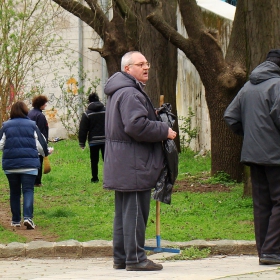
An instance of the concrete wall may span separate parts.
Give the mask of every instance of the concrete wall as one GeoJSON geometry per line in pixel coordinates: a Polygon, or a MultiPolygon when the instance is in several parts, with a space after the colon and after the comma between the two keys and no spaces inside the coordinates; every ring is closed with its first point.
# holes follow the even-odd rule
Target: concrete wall
{"type": "Polygon", "coordinates": [[[63,42],[61,44],[65,50],[65,54],[59,56],[56,61],[50,64],[48,73],[44,73],[40,81],[40,85],[44,88],[43,94],[47,95],[49,99],[45,112],[49,125],[49,138],[52,139],[57,137],[62,138],[67,138],[67,132],[64,128],[60,120],[59,116],[64,114],[66,107],[66,103],[61,96],[61,90],[59,86],[58,79],[56,79],[55,73],[57,73],[58,77],[67,80],[73,77],[74,83],[70,86],[76,87],[75,80],[80,85],[84,83],[86,89],[90,87],[90,84],[88,80],[83,81],[79,80],[78,70],[81,65],[86,73],[87,71],[87,78],[92,79],[90,80],[100,79],[100,84],[97,88],[97,92],[102,100],[104,99],[102,83],[107,80],[106,71],[104,77],[104,69],[106,66],[103,60],[97,52],[93,52],[88,49],[91,47],[99,47],[102,43],[101,39],[93,31],[90,27],[71,14],[65,11],[56,19],[56,27],[55,32],[62,38],[63,42]],[[72,68],[65,65],[72,62],[76,62],[72,68]],[[63,109],[58,109],[62,107],[63,109]]]}

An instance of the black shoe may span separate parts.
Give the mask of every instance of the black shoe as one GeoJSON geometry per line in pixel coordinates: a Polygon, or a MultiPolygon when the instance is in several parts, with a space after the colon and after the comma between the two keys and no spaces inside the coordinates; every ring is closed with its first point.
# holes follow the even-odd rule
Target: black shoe
{"type": "Polygon", "coordinates": [[[94,183],[98,183],[99,181],[99,179],[93,179],[92,177],[91,182],[94,183]]]}
{"type": "Polygon", "coordinates": [[[120,264],[114,263],[113,266],[114,269],[125,269],[126,268],[126,264],[124,263],[118,263],[120,264]]]}
{"type": "Polygon", "coordinates": [[[129,271],[149,271],[162,270],[163,266],[161,264],[157,264],[150,260],[147,259],[139,263],[134,264],[126,265],[126,270],[129,271]]]}
{"type": "Polygon", "coordinates": [[[280,264],[280,254],[261,254],[260,258],[259,259],[259,263],[262,264],[271,265],[276,264],[280,264]]]}
{"type": "Polygon", "coordinates": [[[270,265],[266,263],[262,263],[259,258],[259,265],[270,265]]]}

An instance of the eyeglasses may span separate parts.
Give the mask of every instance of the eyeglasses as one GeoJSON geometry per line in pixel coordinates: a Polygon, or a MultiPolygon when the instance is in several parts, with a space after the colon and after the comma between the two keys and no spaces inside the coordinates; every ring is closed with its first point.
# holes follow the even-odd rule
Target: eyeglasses
{"type": "Polygon", "coordinates": [[[149,69],[151,66],[149,62],[145,62],[145,64],[143,61],[142,63],[132,64],[128,64],[131,65],[135,65],[142,68],[146,68],[145,67],[149,69]]]}

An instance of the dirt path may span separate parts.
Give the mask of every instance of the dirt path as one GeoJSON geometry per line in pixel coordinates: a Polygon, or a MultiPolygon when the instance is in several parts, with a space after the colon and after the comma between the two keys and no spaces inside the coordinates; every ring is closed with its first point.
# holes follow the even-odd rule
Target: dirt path
{"type": "Polygon", "coordinates": [[[26,242],[42,240],[43,241],[48,241],[52,242],[56,241],[57,236],[53,235],[46,235],[40,228],[40,226],[35,226],[37,227],[33,230],[27,230],[25,226],[21,225],[23,226],[17,228],[13,227],[11,227],[11,216],[10,207],[9,203],[6,203],[0,202],[0,217],[1,225],[6,229],[14,232],[17,234],[22,236],[26,238],[27,240],[26,242]]]}

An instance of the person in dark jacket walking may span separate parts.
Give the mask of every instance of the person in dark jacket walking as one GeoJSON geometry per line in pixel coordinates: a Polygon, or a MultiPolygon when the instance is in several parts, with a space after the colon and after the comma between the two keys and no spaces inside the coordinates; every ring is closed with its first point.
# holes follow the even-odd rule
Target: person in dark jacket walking
{"type": "Polygon", "coordinates": [[[99,100],[99,96],[95,93],[91,93],[88,98],[89,104],[87,110],[83,113],[79,127],[79,144],[82,149],[86,148],[84,147],[87,139],[90,149],[91,171],[92,175],[91,182],[95,183],[99,182],[98,173],[99,151],[101,151],[102,158],[104,162],[105,138],[105,108],[103,104],[99,100]]]}
{"type": "Polygon", "coordinates": [[[243,136],[243,142],[241,156],[241,162],[250,166],[253,197],[254,219],[256,244],[259,256],[260,264],[280,264],[280,161],[280,50],[275,49],[269,52],[267,56],[266,61],[257,66],[252,72],[248,81],[240,91],[225,111],[224,118],[229,127],[237,134],[243,136]]]}
{"type": "Polygon", "coordinates": [[[29,229],[34,229],[35,225],[33,221],[34,186],[36,176],[40,167],[40,161],[38,156],[38,152],[43,156],[48,156],[48,148],[45,140],[35,122],[31,120],[27,117],[28,109],[25,103],[20,100],[12,105],[10,115],[10,120],[4,122],[0,132],[0,150],[3,150],[2,163],[2,167],[6,175],[9,182],[10,192],[10,204],[12,215],[12,219],[11,226],[17,227],[21,227],[21,191],[23,195],[23,213],[24,225],[29,229]]]}
{"type": "Polygon", "coordinates": [[[174,139],[177,134],[166,123],[158,121],[154,107],[144,90],[144,86],[148,79],[148,73],[150,65],[141,52],[133,51],[127,53],[122,57],[121,64],[122,72],[118,72],[109,78],[105,86],[105,93],[108,97],[106,108],[105,128],[106,146],[104,164],[104,189],[115,190],[115,210],[113,240],[113,246],[114,268],[139,271],[156,270],[161,270],[163,266],[147,259],[144,248],[145,240],[145,233],[150,207],[151,189],[155,188],[156,183],[164,164],[164,156],[161,142],[167,138],[174,139]]]}
{"type": "MultiPolygon", "coordinates": [[[[46,96],[42,95],[37,95],[39,96],[35,96],[32,100],[32,103],[33,109],[29,110],[28,117],[32,120],[36,122],[36,124],[41,132],[45,138],[47,143],[48,143],[49,132],[49,128],[47,120],[45,116],[42,111],[45,110],[45,109],[47,105],[48,99],[46,96]]],[[[40,163],[40,167],[38,170],[38,174],[35,181],[35,186],[39,187],[42,186],[42,174],[43,156],[39,155],[40,163]]]]}

